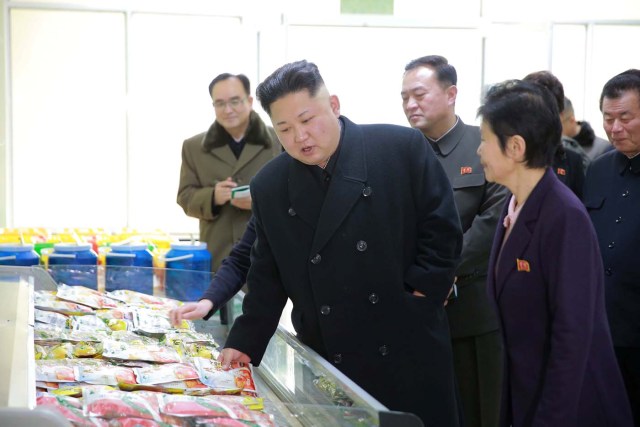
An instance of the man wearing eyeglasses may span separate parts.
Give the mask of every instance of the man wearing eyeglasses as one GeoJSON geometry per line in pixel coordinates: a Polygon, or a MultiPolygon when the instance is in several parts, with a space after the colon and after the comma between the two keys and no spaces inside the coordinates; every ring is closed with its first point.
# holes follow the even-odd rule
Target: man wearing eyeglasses
{"type": "Polygon", "coordinates": [[[250,95],[250,83],[246,75],[223,73],[214,78],[208,87],[215,113],[215,120],[208,130],[184,141],[182,149],[182,161],[177,202],[187,215],[199,219],[200,241],[206,242],[212,257],[212,270],[217,271],[222,261],[229,253],[234,243],[240,240],[251,215],[251,198],[248,191],[232,194],[234,188],[249,184],[254,175],[270,160],[283,151],[272,128],[267,127],[252,107],[254,98],[250,95]]]}

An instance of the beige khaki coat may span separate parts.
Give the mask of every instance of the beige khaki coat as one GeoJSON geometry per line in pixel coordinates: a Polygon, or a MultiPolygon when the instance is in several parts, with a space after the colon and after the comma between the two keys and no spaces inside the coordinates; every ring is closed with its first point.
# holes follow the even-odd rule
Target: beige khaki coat
{"type": "Polygon", "coordinates": [[[239,209],[226,202],[215,215],[212,209],[212,199],[216,183],[231,177],[239,185],[248,185],[253,177],[265,164],[281,152],[281,147],[272,129],[266,126],[257,113],[251,112],[250,125],[246,137],[246,144],[237,160],[228,144],[232,137],[215,121],[208,131],[192,137],[184,141],[182,149],[182,162],[177,202],[187,215],[199,219],[200,241],[206,242],[212,257],[212,270],[216,272],[221,262],[229,253],[233,244],[241,238],[251,214],[250,210],[239,209]]]}

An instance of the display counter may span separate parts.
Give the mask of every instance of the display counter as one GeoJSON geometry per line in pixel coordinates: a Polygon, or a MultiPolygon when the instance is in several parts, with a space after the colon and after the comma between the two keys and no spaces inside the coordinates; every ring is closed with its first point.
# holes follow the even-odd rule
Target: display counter
{"type": "MultiPolygon", "coordinates": [[[[280,325],[270,342],[259,368],[254,368],[254,377],[259,395],[264,398],[265,411],[273,415],[275,424],[279,426],[344,426],[419,427],[423,425],[415,415],[390,411],[316,353],[298,341],[295,336],[280,325]]],[[[0,267],[0,297],[4,303],[0,333],[0,343],[3,353],[0,369],[0,426],[16,415],[17,410],[25,426],[31,425],[29,420],[43,417],[41,411],[33,411],[35,404],[35,366],[33,336],[33,290],[56,290],[56,284],[46,271],[38,267],[0,267]]],[[[196,329],[210,334],[223,346],[229,326],[221,324],[217,316],[213,316],[209,321],[195,321],[196,329]]],[[[230,302],[233,314],[241,311],[242,293],[230,302]]]]}

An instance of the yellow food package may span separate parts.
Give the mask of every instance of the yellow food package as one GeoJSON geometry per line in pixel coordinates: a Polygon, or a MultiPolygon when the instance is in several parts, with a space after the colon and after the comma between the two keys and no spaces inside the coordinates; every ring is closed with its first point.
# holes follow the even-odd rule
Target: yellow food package
{"type": "Polygon", "coordinates": [[[47,353],[45,359],[67,359],[73,357],[73,345],[70,343],[61,343],[50,348],[47,353]]]}
{"type": "Polygon", "coordinates": [[[73,356],[78,358],[83,357],[93,357],[101,354],[101,349],[100,343],[96,343],[80,342],[74,346],[73,351],[73,356]]]}

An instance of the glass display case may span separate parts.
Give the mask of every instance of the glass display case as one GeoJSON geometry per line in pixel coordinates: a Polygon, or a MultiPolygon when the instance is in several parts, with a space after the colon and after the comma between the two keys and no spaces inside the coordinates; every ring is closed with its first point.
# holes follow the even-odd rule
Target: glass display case
{"type": "MultiPolygon", "coordinates": [[[[259,395],[264,398],[265,411],[273,415],[275,424],[279,426],[342,426],[419,427],[423,424],[415,415],[389,410],[311,349],[303,344],[281,324],[271,340],[260,366],[254,368],[254,378],[259,395]]],[[[40,267],[0,267],[0,297],[17,308],[4,311],[3,316],[7,318],[0,332],[0,344],[4,352],[12,357],[3,357],[0,375],[0,424],[4,425],[2,416],[8,416],[7,407],[14,410],[23,410],[24,425],[28,427],[27,417],[42,417],[41,413],[31,410],[35,405],[35,368],[33,344],[33,290],[55,290],[57,286],[48,271],[40,267]],[[13,332],[7,331],[6,325],[13,325],[13,332]]],[[[228,325],[220,322],[218,315],[214,315],[209,321],[194,321],[197,330],[210,333],[217,342],[223,345],[234,314],[240,314],[243,294],[239,292],[229,304],[231,317],[228,325]]],[[[167,278],[167,272],[154,269],[154,294],[161,297],[169,293],[163,278],[167,278]]],[[[146,277],[146,271],[123,271],[122,277],[146,277]]],[[[98,289],[105,284],[98,270],[98,289]]],[[[197,285],[204,289],[208,283],[207,278],[201,277],[204,282],[197,285]]],[[[135,267],[121,267],[130,270],[143,270],[135,267]]],[[[170,272],[174,274],[189,274],[189,272],[170,272]]]]}

